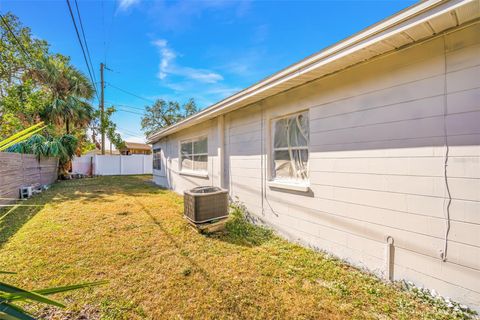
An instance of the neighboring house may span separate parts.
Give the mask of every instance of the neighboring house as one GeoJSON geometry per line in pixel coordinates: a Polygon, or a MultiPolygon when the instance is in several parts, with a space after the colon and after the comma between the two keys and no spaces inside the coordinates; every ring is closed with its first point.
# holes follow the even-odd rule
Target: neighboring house
{"type": "Polygon", "coordinates": [[[147,155],[148,155],[152,153],[152,149],[150,145],[142,143],[129,142],[125,142],[125,147],[119,150],[122,155],[142,154],[147,155]]]}
{"type": "Polygon", "coordinates": [[[279,72],[205,109],[193,116],[149,136],[160,162],[154,170],[154,181],[179,193],[199,185],[212,185],[228,188],[232,200],[242,202],[251,213],[289,239],[333,254],[355,265],[396,280],[405,279],[429,288],[475,308],[480,309],[480,1],[448,1],[430,0],[415,5],[279,72]]]}

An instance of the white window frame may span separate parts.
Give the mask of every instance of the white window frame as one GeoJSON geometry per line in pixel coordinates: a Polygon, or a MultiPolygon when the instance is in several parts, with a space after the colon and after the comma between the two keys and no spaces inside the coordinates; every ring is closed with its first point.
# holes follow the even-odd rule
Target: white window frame
{"type": "MultiPolygon", "coordinates": [[[[308,139],[307,146],[296,147],[290,148],[290,149],[301,150],[308,150],[307,173],[307,179],[302,180],[279,178],[276,177],[275,168],[275,159],[274,157],[275,151],[288,151],[289,149],[288,147],[283,147],[275,148],[275,125],[277,121],[284,119],[289,118],[296,115],[305,113],[308,118],[309,123],[310,121],[310,117],[309,110],[302,110],[295,112],[291,113],[270,119],[270,151],[269,153],[270,157],[269,165],[270,169],[269,172],[270,177],[268,184],[271,188],[286,189],[296,191],[305,192],[309,191],[310,181],[310,172],[309,168],[310,164],[310,139],[308,139]]],[[[310,124],[309,129],[310,131],[310,124]]]]}
{"type": "Polygon", "coordinates": [[[206,135],[201,135],[203,136],[199,136],[186,139],[179,141],[179,156],[178,167],[179,173],[181,173],[193,175],[206,176],[208,173],[208,162],[209,158],[208,147],[208,136],[206,135]],[[188,155],[192,156],[192,159],[193,169],[188,169],[182,168],[182,144],[186,144],[184,143],[191,143],[192,145],[192,153],[188,155]],[[205,170],[195,170],[194,157],[195,156],[201,156],[203,155],[207,156],[207,169],[205,170]],[[207,152],[203,153],[195,153],[194,146],[194,142],[204,139],[206,139],[207,145],[207,152]]]}

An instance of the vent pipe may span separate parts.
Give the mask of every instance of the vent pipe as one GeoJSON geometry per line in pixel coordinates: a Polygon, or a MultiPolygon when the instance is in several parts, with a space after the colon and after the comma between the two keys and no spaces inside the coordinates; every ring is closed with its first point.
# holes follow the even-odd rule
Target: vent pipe
{"type": "Polygon", "coordinates": [[[394,277],[394,241],[393,237],[387,235],[386,240],[386,246],[385,253],[386,257],[385,262],[386,263],[385,267],[385,279],[388,281],[393,281],[394,277]]]}

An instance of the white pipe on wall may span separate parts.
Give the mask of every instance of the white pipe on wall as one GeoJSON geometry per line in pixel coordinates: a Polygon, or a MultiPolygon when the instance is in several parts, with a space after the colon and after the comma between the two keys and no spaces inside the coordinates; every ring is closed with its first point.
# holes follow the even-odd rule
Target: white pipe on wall
{"type": "Polygon", "coordinates": [[[217,128],[218,141],[217,154],[219,162],[219,167],[218,171],[219,177],[219,184],[221,188],[225,188],[225,182],[224,161],[224,139],[225,135],[224,132],[225,128],[224,121],[224,115],[221,115],[218,117],[217,128]]]}
{"type": "Polygon", "coordinates": [[[387,235],[386,239],[385,260],[385,279],[388,281],[393,281],[394,277],[394,247],[394,241],[393,237],[387,235]]]}

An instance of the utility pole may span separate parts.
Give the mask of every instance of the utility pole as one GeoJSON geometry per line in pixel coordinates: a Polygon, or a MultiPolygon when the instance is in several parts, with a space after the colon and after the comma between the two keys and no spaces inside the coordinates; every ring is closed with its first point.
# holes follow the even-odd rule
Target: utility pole
{"type": "Polygon", "coordinates": [[[105,134],[104,113],[104,86],[105,88],[104,81],[104,67],[105,67],[103,63],[100,64],[101,85],[101,89],[100,114],[100,118],[101,138],[101,151],[102,155],[105,155],[105,134]]]}

